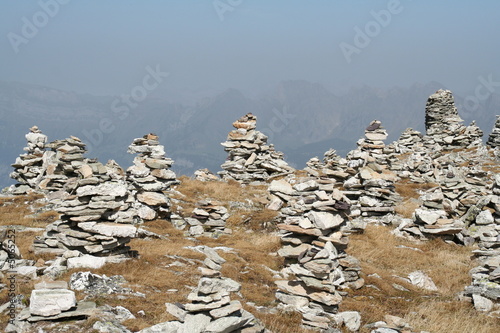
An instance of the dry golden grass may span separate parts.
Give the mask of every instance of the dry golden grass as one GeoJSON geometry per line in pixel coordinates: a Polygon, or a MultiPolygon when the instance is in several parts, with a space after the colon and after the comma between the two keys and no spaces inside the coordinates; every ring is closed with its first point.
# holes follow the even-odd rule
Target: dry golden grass
{"type": "Polygon", "coordinates": [[[231,181],[226,182],[222,181],[203,182],[184,176],[180,176],[181,184],[175,188],[183,195],[174,196],[175,199],[180,200],[180,204],[174,204],[173,211],[177,211],[184,216],[189,216],[195,207],[197,202],[208,199],[216,201],[227,208],[230,215],[227,222],[228,228],[243,227],[247,229],[258,230],[266,229],[273,230],[273,220],[278,214],[277,212],[264,208],[268,202],[267,198],[268,194],[266,186],[243,186],[235,181],[231,181]],[[231,203],[240,203],[238,206],[231,203]]]}
{"type": "Polygon", "coordinates": [[[473,309],[471,304],[458,301],[455,296],[471,282],[468,272],[473,266],[470,259],[472,248],[448,244],[439,239],[417,244],[396,237],[390,233],[388,228],[380,226],[369,226],[363,234],[351,235],[348,252],[360,260],[363,274],[367,285],[376,286],[379,290],[367,287],[349,293],[341,305],[341,311],[349,310],[360,311],[364,322],[368,323],[382,320],[386,314],[403,317],[417,330],[424,330],[432,332],[494,332],[489,328],[499,325],[498,321],[479,314],[473,309]],[[438,288],[436,292],[426,291],[407,283],[398,277],[406,278],[408,274],[417,270],[423,271],[432,279],[438,288]],[[476,327],[476,331],[470,331],[462,325],[465,320],[470,327],[476,327]],[[410,291],[401,291],[394,288],[393,283],[404,287],[410,291]],[[396,247],[402,245],[420,250],[396,247]],[[367,276],[377,273],[381,278],[367,276]],[[445,327],[454,327],[450,330],[442,329],[445,327]]]}
{"type": "Polygon", "coordinates": [[[419,191],[426,190],[440,186],[434,183],[414,183],[409,181],[405,179],[395,184],[395,188],[397,193],[405,199],[412,198],[419,198],[419,191]]]}

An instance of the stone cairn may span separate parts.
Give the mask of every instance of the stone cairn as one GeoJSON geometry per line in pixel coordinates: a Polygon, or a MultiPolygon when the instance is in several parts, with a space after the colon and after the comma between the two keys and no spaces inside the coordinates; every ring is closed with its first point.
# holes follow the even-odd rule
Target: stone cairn
{"type": "Polygon", "coordinates": [[[134,206],[138,213],[139,217],[145,220],[152,220],[158,217],[167,217],[170,211],[170,201],[167,195],[164,194],[171,186],[179,183],[174,172],[169,168],[173,165],[173,160],[165,157],[164,145],[159,145],[158,136],[150,133],[140,138],[136,138],[128,148],[128,153],[134,154],[138,154],[134,159],[134,165],[127,169],[127,180],[131,185],[131,189],[136,200],[134,206]]]}
{"type": "Polygon", "coordinates": [[[432,141],[440,145],[449,149],[455,148],[481,145],[481,139],[483,132],[473,123],[467,127],[463,125],[463,121],[459,115],[451,91],[441,89],[429,97],[426,106],[426,110],[425,123],[427,135],[432,138],[432,141]]]}
{"type": "Polygon", "coordinates": [[[226,228],[226,221],[229,217],[228,211],[226,207],[222,206],[218,202],[209,200],[202,200],[197,203],[195,209],[194,209],[190,218],[184,218],[189,227],[188,233],[192,236],[204,236],[216,238],[221,235],[231,233],[230,229],[226,228]]]}
{"type": "Polygon", "coordinates": [[[30,298],[30,305],[20,312],[15,321],[25,321],[29,323],[34,323],[40,321],[45,321],[68,320],[80,318],[87,318],[96,312],[96,303],[88,301],[77,302],[74,291],[68,289],[66,281],[53,281],[51,282],[43,282],[36,284],[30,298]]]}
{"type": "Polygon", "coordinates": [[[238,301],[231,301],[230,294],[239,292],[241,288],[240,284],[229,278],[221,277],[220,271],[225,261],[212,247],[200,246],[195,249],[207,255],[203,267],[199,267],[202,276],[198,284],[187,297],[190,302],[186,304],[174,303],[166,303],[167,312],[174,316],[178,320],[158,324],[140,331],[143,333],[166,332],[205,332],[209,333],[228,332],[244,332],[261,333],[268,332],[260,322],[249,312],[243,309],[242,304],[238,301]]]}
{"type": "Polygon", "coordinates": [[[471,285],[465,288],[465,295],[471,297],[475,308],[479,311],[486,312],[495,311],[498,318],[500,315],[500,175],[496,174],[494,177],[494,182],[491,195],[478,204],[474,210],[475,219],[473,224],[468,229],[469,233],[469,237],[473,237],[478,243],[479,249],[473,251],[474,257],[478,265],[469,272],[473,280],[471,285]],[[485,205],[481,209],[481,204],[485,205]]]}
{"type": "Polygon", "coordinates": [[[84,254],[90,254],[96,256],[106,256],[127,253],[130,248],[126,245],[136,234],[136,227],[131,224],[137,222],[137,213],[132,207],[134,199],[123,176],[123,170],[117,174],[117,165],[111,161],[106,165],[97,162],[89,164],[83,164],[77,170],[81,177],[75,183],[72,193],[55,210],[61,214],[61,219],[48,225],[44,234],[39,239],[35,239],[34,248],[36,253],[48,252],[61,254],[68,250],[76,250],[84,254]]]}
{"type": "Polygon", "coordinates": [[[268,137],[256,130],[255,131],[257,118],[253,114],[249,113],[233,123],[236,130],[232,130],[228,135],[226,142],[222,143],[228,153],[227,161],[221,166],[224,171],[217,173],[225,180],[235,180],[242,183],[260,182],[264,182],[272,177],[289,174],[294,171],[283,159],[284,154],[275,150],[273,144],[267,145],[267,141],[268,137]]]}
{"type": "Polygon", "coordinates": [[[90,160],[83,158],[86,151],[85,144],[77,137],[72,136],[63,140],[56,140],[45,145],[46,148],[51,149],[51,151],[46,151],[44,157],[47,161],[46,165],[45,174],[39,184],[39,189],[49,192],[63,191],[70,192],[73,190],[77,180],[81,177],[81,173],[84,169],[79,172],[78,171],[84,164],[96,162],[96,160],[90,160]]]}
{"type": "Polygon", "coordinates": [[[300,312],[303,317],[303,323],[306,327],[325,329],[336,326],[334,316],[338,311],[338,305],[345,293],[342,289],[349,288],[358,289],[364,285],[364,280],[359,276],[360,268],[358,260],[346,254],[344,250],[347,246],[348,240],[342,228],[348,229],[348,214],[350,206],[349,200],[329,182],[324,184],[321,180],[308,177],[297,181],[293,179],[272,181],[269,188],[271,195],[270,209],[280,210],[280,219],[282,223],[278,224],[284,246],[278,251],[279,255],[285,258],[285,267],[281,273],[285,276],[296,276],[295,280],[284,280],[276,281],[279,290],[276,294],[276,298],[282,303],[282,308],[300,312]]]}
{"type": "Polygon", "coordinates": [[[500,146],[500,115],[496,115],[497,118],[494,126],[486,144],[491,147],[494,148],[500,146]]]}
{"type": "Polygon", "coordinates": [[[10,174],[10,177],[16,180],[20,184],[12,191],[16,194],[26,193],[29,189],[36,189],[44,173],[44,159],[45,145],[47,141],[47,136],[40,131],[37,126],[34,126],[30,129],[30,133],[26,134],[27,143],[27,147],[22,149],[27,152],[20,155],[12,166],[16,170],[10,174]]]}
{"type": "Polygon", "coordinates": [[[200,169],[195,171],[194,174],[196,180],[204,182],[211,181],[216,181],[220,179],[208,169],[206,168],[202,169],[200,169]]]}
{"type": "Polygon", "coordinates": [[[357,143],[358,148],[348,153],[347,158],[348,162],[348,166],[356,169],[362,167],[368,163],[373,162],[383,165],[387,165],[387,156],[390,152],[388,151],[384,142],[387,138],[388,135],[386,131],[379,120],[373,120],[365,130],[365,138],[361,138],[357,143]]]}

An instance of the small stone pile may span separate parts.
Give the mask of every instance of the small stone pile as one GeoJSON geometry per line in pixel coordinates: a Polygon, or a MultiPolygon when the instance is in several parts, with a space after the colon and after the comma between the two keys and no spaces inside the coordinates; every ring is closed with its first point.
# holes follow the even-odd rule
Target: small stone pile
{"type": "Polygon", "coordinates": [[[45,174],[39,184],[39,188],[49,192],[53,192],[63,190],[69,192],[73,190],[76,180],[82,176],[78,171],[84,164],[95,162],[97,160],[85,160],[84,155],[86,151],[85,144],[77,137],[72,136],[63,140],[56,140],[44,146],[52,150],[45,153],[44,158],[46,161],[46,167],[45,174]]]}
{"type": "Polygon", "coordinates": [[[377,120],[373,120],[365,130],[365,138],[362,138],[357,142],[358,148],[348,153],[347,158],[349,167],[357,169],[369,163],[374,162],[385,166],[388,162],[387,157],[391,152],[387,148],[384,142],[388,135],[386,131],[382,126],[381,122],[377,120]]]}
{"type": "Polygon", "coordinates": [[[260,322],[249,312],[243,309],[242,304],[238,301],[231,301],[230,293],[236,293],[240,291],[242,285],[229,278],[221,277],[220,270],[225,261],[214,249],[203,246],[195,248],[207,256],[204,262],[206,267],[199,267],[202,275],[196,288],[188,295],[188,300],[192,302],[186,304],[174,303],[166,303],[166,311],[178,319],[178,320],[158,324],[140,331],[140,333],[169,332],[194,332],[217,333],[223,332],[260,333],[268,332],[260,322]]]}
{"type": "Polygon", "coordinates": [[[134,200],[123,177],[116,173],[117,167],[115,163],[111,162],[105,166],[99,163],[81,165],[78,171],[83,177],[74,184],[74,192],[64,200],[60,206],[56,207],[56,211],[61,214],[61,219],[47,226],[44,234],[40,239],[36,239],[34,246],[36,252],[49,252],[61,254],[68,250],[77,250],[82,253],[100,256],[125,253],[129,251],[129,247],[125,246],[136,233],[136,227],[131,224],[138,222],[136,210],[132,207],[134,200]]]}
{"type": "Polygon", "coordinates": [[[226,221],[229,217],[228,210],[218,202],[210,200],[202,200],[197,203],[195,208],[192,213],[191,217],[185,218],[183,219],[185,224],[189,225],[188,234],[191,236],[203,236],[217,238],[221,235],[231,233],[230,229],[226,228],[226,221]]]}
{"type": "Polygon", "coordinates": [[[337,155],[335,149],[331,149],[324,153],[323,161],[321,161],[316,157],[310,159],[306,164],[307,166],[304,170],[311,176],[320,178],[323,180],[329,179],[333,184],[338,183],[336,182],[342,183],[350,176],[355,174],[357,172],[353,169],[347,167],[347,160],[337,155]]]}
{"type": "Polygon", "coordinates": [[[376,163],[370,163],[359,169],[358,173],[346,180],[342,185],[345,189],[344,194],[350,199],[352,204],[350,217],[368,217],[385,215],[394,212],[395,206],[400,197],[396,194],[394,183],[396,180],[396,175],[384,169],[376,163]]]}
{"type": "Polygon", "coordinates": [[[195,171],[194,174],[196,180],[204,182],[211,181],[216,181],[220,179],[208,169],[206,168],[202,169],[200,169],[195,171]]]}
{"type": "Polygon", "coordinates": [[[426,106],[426,110],[425,123],[427,135],[436,143],[443,147],[450,149],[475,145],[481,145],[481,139],[483,132],[476,126],[474,122],[469,126],[463,126],[463,121],[459,115],[451,91],[441,89],[429,97],[426,106]]]}
{"type": "Polygon", "coordinates": [[[235,180],[242,183],[260,182],[264,182],[272,177],[288,174],[294,171],[283,159],[284,154],[275,150],[273,144],[267,145],[267,141],[268,137],[256,130],[256,123],[257,117],[249,113],[233,123],[233,127],[237,128],[229,133],[226,142],[222,143],[226,150],[229,154],[226,162],[221,166],[224,171],[217,173],[225,180],[235,180]]]}
{"type": "Polygon", "coordinates": [[[495,124],[490,135],[489,136],[486,144],[491,147],[493,148],[497,148],[500,144],[500,115],[495,116],[497,117],[495,124]]]}
{"type": "Polygon", "coordinates": [[[282,303],[284,308],[300,312],[303,317],[303,324],[310,328],[327,329],[336,325],[333,315],[337,313],[339,304],[342,299],[343,289],[348,288],[358,289],[364,285],[364,280],[359,276],[360,268],[358,261],[344,252],[348,242],[347,238],[342,230],[349,228],[347,219],[350,206],[349,200],[329,182],[322,184],[320,180],[308,177],[296,181],[276,180],[270,183],[271,201],[269,207],[278,210],[281,206],[280,217],[282,223],[278,224],[284,246],[278,251],[279,255],[285,258],[285,268],[282,273],[286,276],[291,275],[296,276],[296,281],[281,280],[276,282],[279,290],[276,294],[277,299],[282,303]]]}
{"type": "Polygon", "coordinates": [[[96,309],[96,303],[88,301],[77,302],[74,292],[68,289],[66,281],[54,281],[52,282],[43,282],[36,284],[30,298],[30,305],[19,313],[15,320],[15,324],[7,326],[6,332],[10,332],[10,328],[14,330],[11,332],[18,332],[18,328],[23,326],[22,322],[32,323],[42,321],[55,321],[76,319],[82,317],[87,318],[94,314],[96,309]]]}
{"type": "Polygon", "coordinates": [[[19,185],[14,189],[14,193],[18,194],[25,193],[30,189],[37,189],[39,183],[44,173],[44,159],[45,145],[47,141],[47,136],[40,131],[37,126],[33,126],[30,130],[30,133],[26,134],[27,143],[27,147],[22,149],[27,152],[20,155],[12,166],[16,170],[10,174],[10,177],[18,181],[19,185]]]}
{"type": "Polygon", "coordinates": [[[485,198],[472,209],[475,215],[473,223],[468,228],[468,236],[474,238],[478,243],[479,249],[473,251],[474,257],[478,265],[469,272],[473,280],[471,286],[465,287],[465,295],[471,297],[475,307],[479,311],[488,312],[493,311],[492,315],[500,318],[500,175],[496,174],[492,190],[493,194],[485,198]]]}
{"type": "Polygon", "coordinates": [[[169,215],[170,201],[164,191],[168,190],[171,186],[179,183],[174,172],[169,168],[173,165],[173,160],[165,157],[164,146],[159,144],[158,137],[154,134],[150,133],[140,138],[136,138],[128,148],[128,153],[139,155],[134,158],[134,165],[127,169],[127,180],[132,186],[131,188],[136,200],[135,207],[140,218],[147,220],[152,220],[158,217],[164,217],[169,215]]]}

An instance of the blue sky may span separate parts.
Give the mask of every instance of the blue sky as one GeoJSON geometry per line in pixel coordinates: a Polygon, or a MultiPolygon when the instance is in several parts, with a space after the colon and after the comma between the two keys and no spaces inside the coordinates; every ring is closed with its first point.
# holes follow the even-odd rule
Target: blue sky
{"type": "Polygon", "coordinates": [[[453,90],[469,93],[478,83],[478,77],[492,75],[494,81],[500,81],[500,2],[492,0],[476,1],[416,1],[404,0],[368,1],[230,0],[202,1],[60,0],[21,1],[1,0],[0,20],[0,80],[39,84],[61,89],[94,94],[120,94],[128,91],[143,78],[147,66],[159,66],[171,75],[161,89],[203,91],[235,88],[254,93],[271,88],[281,80],[300,79],[321,83],[333,90],[364,84],[383,87],[411,85],[416,82],[437,81],[453,90]],[[57,13],[41,24],[34,36],[22,35],[26,20],[33,24],[36,18],[44,20],[44,6],[54,9],[58,6],[57,13]],[[368,45],[355,46],[356,26],[363,33],[370,33],[368,45]],[[346,58],[341,47],[342,43],[355,47],[358,51],[346,58]],[[377,21],[373,13],[387,13],[391,16],[383,25],[377,21]]]}

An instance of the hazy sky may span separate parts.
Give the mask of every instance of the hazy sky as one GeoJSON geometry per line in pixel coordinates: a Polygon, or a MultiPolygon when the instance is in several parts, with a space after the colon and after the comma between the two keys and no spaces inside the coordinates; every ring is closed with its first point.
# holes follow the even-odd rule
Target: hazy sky
{"type": "Polygon", "coordinates": [[[471,1],[389,0],[380,1],[332,0],[215,0],[198,1],[138,0],[51,0],[29,1],[1,0],[0,20],[0,80],[39,84],[67,90],[97,94],[122,94],[141,83],[148,73],[146,67],[170,73],[162,84],[162,89],[199,91],[232,87],[253,92],[270,88],[281,80],[300,79],[323,83],[332,90],[336,87],[363,84],[384,87],[398,85],[408,86],[416,82],[438,81],[453,90],[470,92],[479,84],[478,77],[492,77],[493,82],[500,82],[500,0],[471,1]]]}

